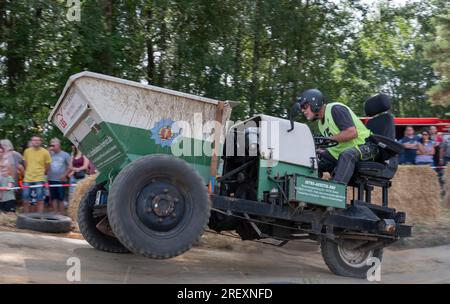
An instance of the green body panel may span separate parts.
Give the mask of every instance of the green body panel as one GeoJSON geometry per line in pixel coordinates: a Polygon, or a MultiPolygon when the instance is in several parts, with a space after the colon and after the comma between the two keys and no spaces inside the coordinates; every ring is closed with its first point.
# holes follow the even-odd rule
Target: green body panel
{"type": "Polygon", "coordinates": [[[258,200],[263,200],[263,195],[264,191],[269,191],[273,188],[277,187],[276,183],[272,182],[268,177],[283,176],[286,174],[299,174],[307,176],[318,177],[318,171],[310,168],[311,167],[306,167],[283,162],[277,162],[274,166],[270,166],[270,162],[266,160],[259,160],[258,182],[257,193],[258,200]]]}
{"type": "Polygon", "coordinates": [[[338,208],[345,208],[346,202],[346,185],[344,184],[338,183],[317,178],[308,177],[301,175],[297,175],[295,182],[295,192],[294,190],[295,200],[313,204],[338,208]]]}
{"type": "Polygon", "coordinates": [[[289,189],[287,195],[289,200],[301,201],[310,204],[339,208],[345,208],[346,200],[346,185],[318,178],[318,171],[309,167],[301,166],[283,162],[279,162],[271,167],[269,162],[265,160],[259,160],[258,187],[257,193],[259,201],[263,201],[264,191],[268,191],[277,187],[276,183],[270,180],[269,177],[289,175],[292,177],[289,184],[289,189]]]}
{"type": "MultiPolygon", "coordinates": [[[[79,148],[94,164],[100,173],[97,179],[97,183],[100,183],[112,180],[127,164],[140,157],[151,154],[172,154],[170,146],[162,146],[156,143],[152,138],[149,130],[102,122],[99,127],[97,132],[90,132],[79,144],[79,148]]],[[[179,156],[193,166],[204,180],[206,185],[209,180],[211,157],[206,156],[202,152],[203,156],[179,156]]],[[[197,150],[203,146],[204,142],[198,140],[186,138],[180,145],[181,149],[185,143],[190,145],[191,155],[194,155],[194,148],[197,144],[197,150]]]]}

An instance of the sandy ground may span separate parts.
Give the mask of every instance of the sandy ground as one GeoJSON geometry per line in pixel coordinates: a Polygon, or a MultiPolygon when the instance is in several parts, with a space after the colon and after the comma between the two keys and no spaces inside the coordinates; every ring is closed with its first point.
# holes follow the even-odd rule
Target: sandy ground
{"type": "MultiPolygon", "coordinates": [[[[81,283],[307,283],[369,283],[365,280],[356,280],[333,275],[323,262],[318,245],[312,241],[292,242],[281,248],[249,241],[243,241],[227,236],[205,233],[200,243],[184,255],[168,260],[153,260],[131,254],[114,254],[97,251],[85,242],[80,234],[75,231],[63,234],[48,234],[15,228],[15,215],[1,215],[0,220],[0,283],[72,283],[66,280],[66,273],[69,268],[66,264],[69,257],[78,257],[81,263],[81,283]]],[[[413,237],[405,239],[386,249],[382,266],[382,279],[380,283],[450,283],[450,210],[444,209],[436,222],[424,224],[415,224],[413,228],[413,237]]]]}
{"type": "MultiPolygon", "coordinates": [[[[369,283],[365,280],[358,280],[340,277],[331,274],[322,260],[318,246],[314,243],[293,242],[281,248],[252,242],[226,241],[222,245],[206,240],[181,256],[167,260],[154,260],[131,254],[114,254],[97,251],[82,240],[44,235],[2,231],[0,235],[0,283],[67,283],[66,274],[69,268],[66,264],[70,257],[80,258],[81,268],[81,283],[352,283],[369,283]]],[[[386,250],[382,270],[381,283],[450,283],[450,245],[436,247],[396,251],[386,250]]],[[[213,236],[217,240],[226,236],[213,236]]]]}
{"type": "Polygon", "coordinates": [[[409,238],[405,238],[394,244],[392,248],[398,250],[408,249],[413,248],[420,248],[444,245],[450,244],[450,209],[443,208],[440,212],[440,216],[433,221],[418,223],[413,224],[413,235],[409,238]]]}

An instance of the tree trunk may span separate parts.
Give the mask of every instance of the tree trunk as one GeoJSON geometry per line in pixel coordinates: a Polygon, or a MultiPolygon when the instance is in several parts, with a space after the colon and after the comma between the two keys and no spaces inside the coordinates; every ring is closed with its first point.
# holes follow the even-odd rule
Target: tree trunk
{"type": "Polygon", "coordinates": [[[250,94],[249,111],[249,115],[252,116],[255,112],[255,108],[257,103],[258,95],[258,73],[260,58],[260,45],[261,19],[261,0],[256,1],[255,18],[253,32],[253,38],[254,42],[253,45],[252,58],[251,77],[250,94]]]}
{"type": "Polygon", "coordinates": [[[238,99],[237,100],[241,98],[241,83],[241,79],[240,75],[241,71],[241,54],[242,50],[241,33],[241,25],[239,25],[236,37],[235,38],[234,67],[233,71],[234,75],[233,74],[234,86],[234,99],[238,99]]]}
{"type": "Polygon", "coordinates": [[[98,0],[101,8],[102,8],[103,14],[105,18],[105,29],[107,36],[108,42],[98,56],[101,66],[102,72],[108,74],[113,74],[114,66],[112,51],[111,38],[112,34],[114,30],[113,15],[113,0],[98,0]]]}
{"type": "Polygon", "coordinates": [[[144,13],[146,18],[145,22],[146,36],[146,45],[147,59],[148,63],[147,64],[146,71],[147,77],[146,77],[149,84],[154,84],[155,79],[155,68],[154,57],[153,42],[153,38],[151,34],[152,28],[152,9],[150,8],[146,8],[144,13]]]}
{"type": "MultiPolygon", "coordinates": [[[[5,1],[0,1],[0,32],[2,36],[2,40],[4,41],[8,40],[6,52],[6,63],[7,85],[9,93],[12,94],[16,93],[17,87],[21,80],[24,76],[25,72],[25,58],[23,53],[21,53],[21,42],[17,40],[15,34],[17,22],[21,20],[16,20],[15,14],[11,13],[9,15],[9,19],[7,18],[6,11],[7,7],[5,1]]],[[[11,10],[14,10],[14,7],[10,7],[11,10]]]]}
{"type": "Polygon", "coordinates": [[[162,8],[160,19],[160,37],[158,45],[160,47],[158,47],[160,54],[160,58],[158,66],[158,75],[157,84],[160,86],[164,86],[165,80],[165,76],[166,70],[165,72],[164,55],[166,54],[167,48],[167,39],[168,41],[167,32],[167,26],[165,20],[166,15],[167,11],[167,4],[168,6],[167,2],[162,8]]]}

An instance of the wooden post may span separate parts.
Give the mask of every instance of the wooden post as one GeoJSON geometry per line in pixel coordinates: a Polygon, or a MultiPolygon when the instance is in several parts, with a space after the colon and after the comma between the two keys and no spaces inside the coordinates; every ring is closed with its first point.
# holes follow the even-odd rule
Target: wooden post
{"type": "Polygon", "coordinates": [[[223,113],[225,102],[221,101],[217,104],[216,115],[215,119],[216,121],[214,131],[214,140],[213,144],[214,146],[211,159],[210,170],[210,179],[208,188],[210,193],[214,192],[215,183],[216,179],[218,163],[218,158],[220,143],[220,139],[222,131],[222,125],[223,113]]]}

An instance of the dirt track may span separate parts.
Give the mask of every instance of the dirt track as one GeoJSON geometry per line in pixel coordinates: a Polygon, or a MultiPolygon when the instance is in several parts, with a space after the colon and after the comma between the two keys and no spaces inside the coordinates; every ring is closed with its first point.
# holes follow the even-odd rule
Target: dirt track
{"type": "MultiPolygon", "coordinates": [[[[0,283],[71,283],[66,280],[66,273],[69,268],[66,264],[68,257],[78,257],[81,262],[81,283],[350,283],[368,283],[364,280],[356,280],[335,276],[330,273],[323,262],[317,245],[310,243],[292,243],[282,248],[252,243],[234,242],[221,248],[217,243],[212,245],[205,244],[195,247],[183,255],[169,260],[153,260],[130,254],[113,254],[97,251],[81,240],[33,234],[12,232],[0,232],[0,283]]],[[[403,250],[386,250],[382,270],[382,283],[450,283],[450,245],[437,247],[403,250]]]]}

